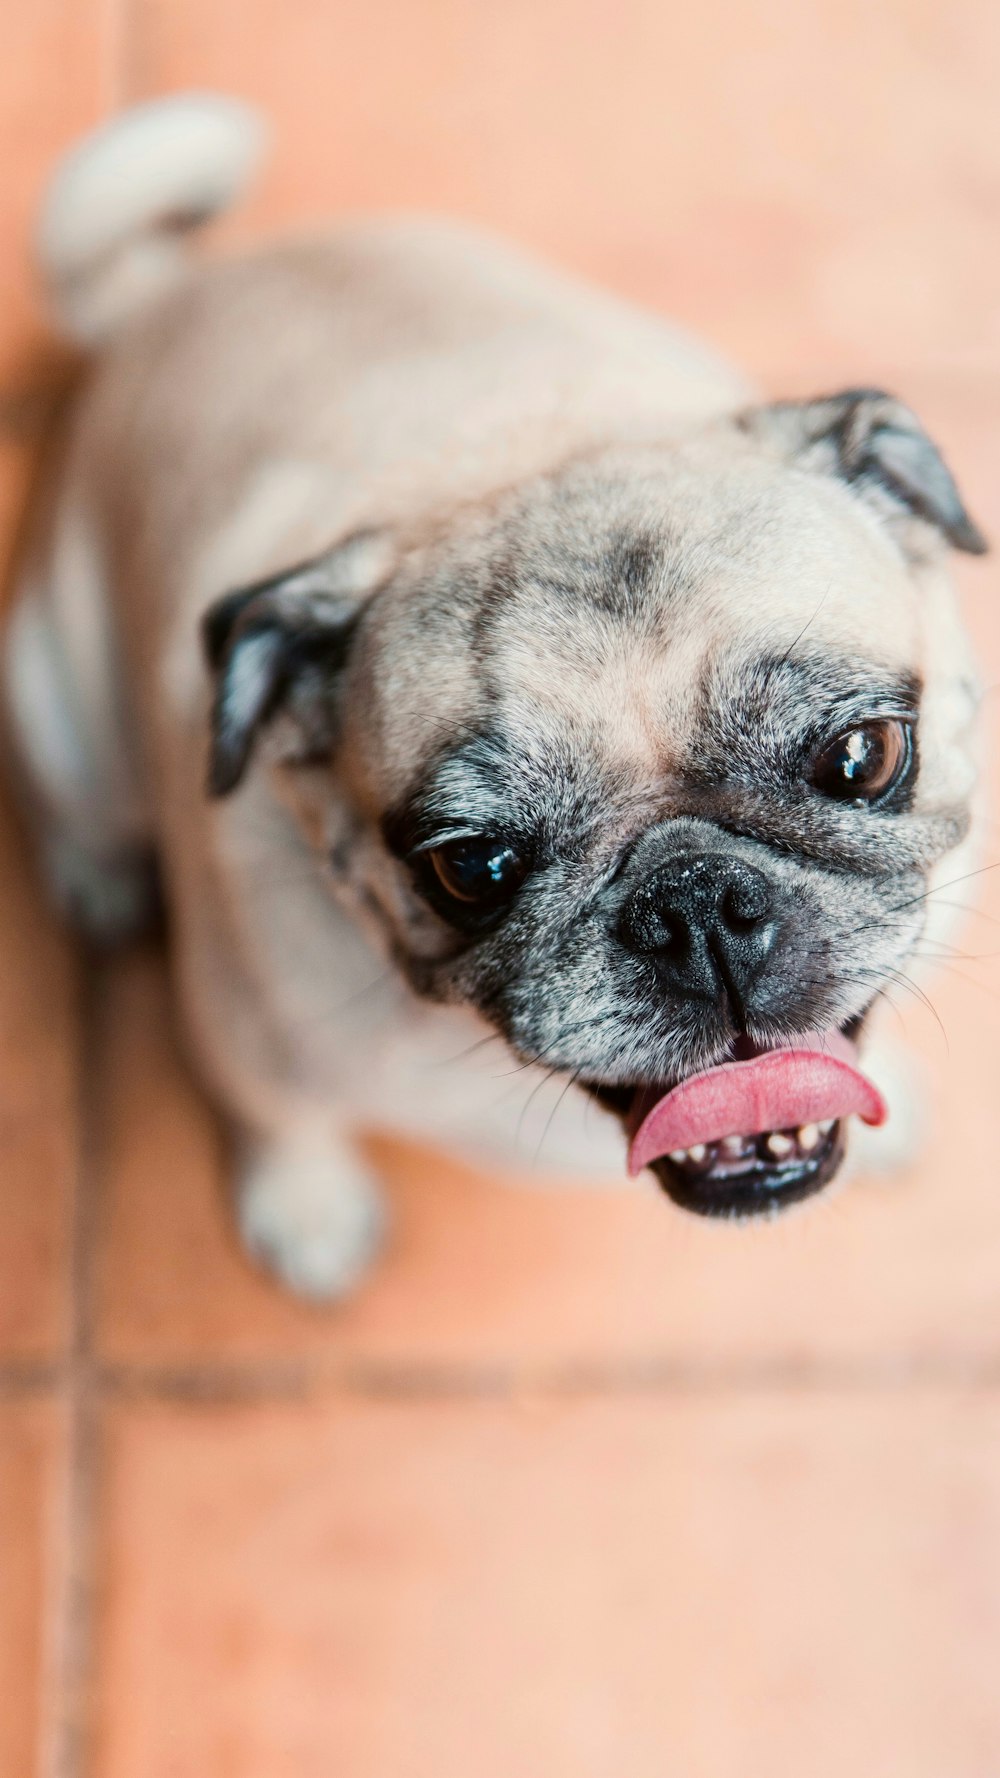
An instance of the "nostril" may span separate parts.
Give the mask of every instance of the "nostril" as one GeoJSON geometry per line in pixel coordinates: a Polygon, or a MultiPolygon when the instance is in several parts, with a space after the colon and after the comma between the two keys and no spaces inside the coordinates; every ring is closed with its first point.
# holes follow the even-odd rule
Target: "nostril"
{"type": "Polygon", "coordinates": [[[689,956],[692,946],[691,933],[687,921],[681,916],[668,908],[643,909],[639,917],[626,922],[623,932],[626,944],[632,949],[647,955],[655,954],[664,960],[676,965],[683,964],[689,956]]]}
{"type": "Polygon", "coordinates": [[[691,946],[690,930],[685,919],[669,910],[661,910],[658,950],[664,954],[680,959],[687,955],[691,946]]]}
{"type": "Polygon", "coordinates": [[[749,933],[767,919],[771,911],[771,902],[767,887],[763,880],[746,879],[732,882],[725,888],[719,902],[719,912],[724,923],[731,932],[738,934],[749,933]]]}

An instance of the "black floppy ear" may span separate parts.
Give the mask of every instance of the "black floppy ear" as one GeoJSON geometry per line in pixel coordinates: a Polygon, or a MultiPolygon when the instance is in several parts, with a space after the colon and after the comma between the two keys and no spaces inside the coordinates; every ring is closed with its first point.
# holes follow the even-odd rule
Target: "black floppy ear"
{"type": "Polygon", "coordinates": [[[317,756],[333,745],[336,681],[345,662],[357,619],[366,599],[387,576],[391,562],[390,546],[381,533],[356,533],[319,558],[221,597],[206,613],[201,626],[205,657],[214,677],[208,786],[211,796],[228,795],[241,781],[260,731],[281,712],[291,717],[298,755],[317,756]]]}
{"type": "Polygon", "coordinates": [[[932,525],[954,548],[973,554],[984,554],[989,546],[966,510],[953,478],[939,451],[911,410],[892,396],[878,389],[854,389],[812,400],[780,402],[748,410],[738,418],[742,429],[774,444],[787,458],[840,477],[889,518],[916,517],[932,525]]]}

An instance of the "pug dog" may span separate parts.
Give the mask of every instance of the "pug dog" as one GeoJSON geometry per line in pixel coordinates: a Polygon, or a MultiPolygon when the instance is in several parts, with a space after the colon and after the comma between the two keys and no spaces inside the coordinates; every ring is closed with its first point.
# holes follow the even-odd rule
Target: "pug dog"
{"type": "Polygon", "coordinates": [[[52,894],[93,933],[119,937],[142,920],[155,855],[169,914],[177,1000],[188,1043],[230,1124],[239,1218],[248,1247],[300,1293],[334,1298],[358,1282],[380,1244],[384,1212],[357,1135],[375,1124],[485,1160],[654,1179],[677,1205],[706,1217],[767,1217],[830,1184],[865,1125],[887,1145],[898,1120],[868,1050],[873,1014],[922,954],[939,915],[934,887],[963,871],[973,828],[975,677],[948,576],[947,550],[985,550],[942,457],[907,406],[877,389],[762,404],[735,372],[682,333],[453,223],[414,217],[353,221],[328,235],[200,262],[186,251],[190,230],[233,200],[255,165],[262,135],[254,116],[224,98],[183,96],[136,109],[82,144],[57,173],[40,218],[40,257],[62,326],[93,353],[54,453],[5,637],[6,702],[21,781],[52,894]],[[560,1093],[545,1140],[526,1140],[529,1101],[560,1093]]]}

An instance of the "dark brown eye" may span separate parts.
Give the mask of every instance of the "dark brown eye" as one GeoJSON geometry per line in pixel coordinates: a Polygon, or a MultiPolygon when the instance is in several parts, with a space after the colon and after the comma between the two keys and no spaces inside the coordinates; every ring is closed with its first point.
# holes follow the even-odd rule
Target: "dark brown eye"
{"type": "Polygon", "coordinates": [[[527,863],[510,844],[492,836],[475,836],[451,842],[435,849],[426,855],[438,883],[453,900],[483,911],[500,907],[514,896],[527,874],[527,863]]]}
{"type": "Polygon", "coordinates": [[[872,802],[884,796],[900,783],[910,768],[913,756],[912,729],[908,722],[893,718],[867,722],[839,736],[825,747],[815,759],[812,770],[812,782],[824,795],[844,801],[872,802]]]}

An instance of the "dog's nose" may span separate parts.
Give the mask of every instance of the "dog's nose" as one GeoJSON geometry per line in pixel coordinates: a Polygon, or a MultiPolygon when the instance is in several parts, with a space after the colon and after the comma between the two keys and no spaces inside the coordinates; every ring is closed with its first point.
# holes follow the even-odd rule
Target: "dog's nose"
{"type": "Polygon", "coordinates": [[[635,953],[653,956],[664,981],[690,998],[717,1001],[721,984],[740,1012],[748,993],[775,946],[778,932],[772,889],[764,874],[739,859],[713,853],[675,858],[660,866],[638,887],[625,908],[620,927],[621,941],[635,953]]]}

